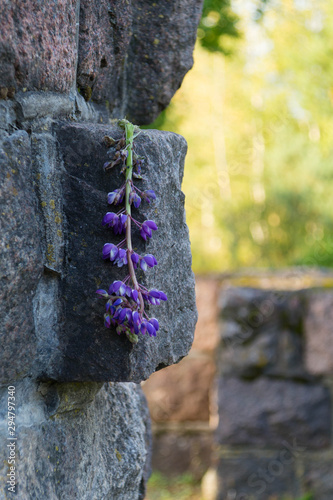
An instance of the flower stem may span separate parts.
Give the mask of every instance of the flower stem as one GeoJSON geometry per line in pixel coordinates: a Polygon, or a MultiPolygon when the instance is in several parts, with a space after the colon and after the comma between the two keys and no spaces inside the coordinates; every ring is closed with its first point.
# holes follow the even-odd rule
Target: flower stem
{"type": "Polygon", "coordinates": [[[129,201],[129,197],[131,192],[132,186],[133,160],[133,143],[135,126],[126,120],[125,124],[126,142],[126,147],[128,151],[128,154],[126,162],[126,181],[125,204],[125,209],[127,217],[126,236],[127,253],[127,257],[129,272],[135,290],[137,290],[140,303],[139,313],[143,314],[144,308],[144,304],[143,299],[138,282],[136,276],[132,260],[131,259],[131,255],[133,251],[132,245],[131,234],[131,206],[129,201]]]}

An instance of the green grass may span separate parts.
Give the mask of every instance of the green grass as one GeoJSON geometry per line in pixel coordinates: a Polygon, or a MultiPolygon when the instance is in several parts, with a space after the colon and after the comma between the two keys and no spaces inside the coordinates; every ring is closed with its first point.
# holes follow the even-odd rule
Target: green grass
{"type": "MultiPolygon", "coordinates": [[[[196,480],[189,474],[184,474],[173,478],[167,477],[158,472],[154,472],[151,477],[148,483],[146,496],[145,500],[205,500],[201,493],[201,489],[200,482],[196,480]]],[[[294,500],[314,500],[313,494],[306,494],[300,498],[294,500]]]]}
{"type": "Polygon", "coordinates": [[[185,474],[173,478],[169,478],[157,472],[154,472],[149,480],[147,490],[146,500],[204,500],[201,494],[200,482],[196,481],[190,474],[185,474]]]}

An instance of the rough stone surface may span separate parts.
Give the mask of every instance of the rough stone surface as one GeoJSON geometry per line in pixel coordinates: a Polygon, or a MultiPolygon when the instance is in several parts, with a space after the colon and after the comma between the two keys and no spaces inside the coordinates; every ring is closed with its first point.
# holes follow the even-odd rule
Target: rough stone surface
{"type": "Polygon", "coordinates": [[[238,289],[231,289],[222,292],[221,299],[221,323],[220,327],[222,340],[218,355],[220,372],[225,375],[239,376],[245,378],[253,378],[263,374],[275,377],[291,378],[304,380],[311,379],[311,375],[305,369],[303,359],[304,343],[302,333],[302,320],[304,308],[304,299],[302,295],[288,292],[276,292],[242,288],[238,289]]]}
{"type": "Polygon", "coordinates": [[[303,480],[303,485],[304,493],[311,492],[316,500],[331,500],[333,497],[333,477],[332,473],[333,467],[333,458],[325,460],[306,460],[305,462],[303,480]]]}
{"type": "Polygon", "coordinates": [[[308,292],[308,308],[304,323],[306,342],[306,353],[305,351],[306,366],[309,372],[316,375],[333,375],[333,294],[327,291],[315,292],[308,292]]]}
{"type": "Polygon", "coordinates": [[[206,278],[201,278],[197,276],[196,279],[196,301],[198,312],[198,322],[197,322],[192,350],[196,350],[202,352],[213,353],[217,346],[219,341],[218,328],[218,295],[220,287],[218,280],[206,278]]]}
{"type": "MultiPolygon", "coordinates": [[[[118,168],[111,174],[105,174],[102,167],[108,156],[103,140],[104,135],[120,136],[120,131],[110,127],[98,125],[60,123],[56,126],[58,153],[54,148],[54,138],[50,132],[33,136],[40,200],[46,223],[45,267],[53,275],[48,279],[55,281],[54,287],[41,287],[41,293],[47,290],[53,327],[44,323],[37,307],[36,312],[37,336],[45,341],[40,348],[40,362],[36,376],[61,381],[142,381],[157,369],[176,362],[187,354],[191,346],[196,319],[194,280],[191,270],[191,254],[183,207],[184,196],[180,189],[186,144],[182,138],[174,134],[155,131],[143,132],[138,139],[138,154],[144,153],[148,160],[147,175],[150,181],[141,181],[143,188],[153,188],[159,198],[154,205],[142,207],[137,215],[140,221],[152,217],[160,228],[146,246],[138,234],[134,239],[134,247],[154,254],[160,264],[144,276],[148,288],[154,286],[166,292],[169,301],[150,309],[160,322],[160,329],[157,338],[142,336],[135,347],[124,337],[103,326],[104,301],[95,297],[97,287],[107,287],[115,279],[124,278],[124,271],[101,259],[101,250],[104,243],[116,240],[112,232],[101,226],[101,220],[109,208],[107,204],[107,192],[119,186],[122,181],[118,168]],[[48,335],[55,346],[46,362],[49,345],[48,335]],[[53,304],[62,304],[56,311],[53,304]]],[[[42,293],[37,304],[43,304],[46,300],[42,293]]]]}
{"type": "Polygon", "coordinates": [[[259,379],[253,382],[247,382],[232,378],[219,380],[219,423],[217,433],[217,438],[220,444],[245,445],[251,445],[263,447],[272,446],[280,447],[282,441],[293,439],[308,449],[320,449],[328,447],[331,442],[331,415],[329,390],[318,384],[302,384],[290,381],[259,379]]]}
{"type": "Polygon", "coordinates": [[[2,88],[2,97],[12,97],[15,90],[52,90],[58,92],[68,92],[75,82],[77,49],[76,44],[76,14],[77,0],[50,0],[39,2],[29,0],[24,2],[13,2],[9,0],[3,0],[0,8],[1,20],[0,55],[1,65],[0,88],[2,88]]]}
{"type": "Polygon", "coordinates": [[[131,36],[132,22],[132,2],[124,0],[117,0],[112,2],[108,0],[80,0],[80,21],[78,67],[77,83],[81,93],[87,100],[91,98],[95,101],[104,103],[108,101],[110,110],[118,116],[124,112],[121,110],[124,91],[124,74],[128,48],[131,36]]]}
{"type": "Polygon", "coordinates": [[[178,431],[155,433],[153,439],[153,443],[152,466],[154,471],[158,471],[165,475],[170,477],[188,473],[193,475],[196,479],[200,480],[209,467],[211,459],[213,443],[212,435],[209,433],[194,433],[178,431]]]}
{"type": "Polygon", "coordinates": [[[224,500],[228,499],[243,500],[264,500],[286,498],[296,498],[298,494],[298,487],[295,479],[294,460],[291,456],[287,457],[286,461],[281,460],[281,455],[278,454],[270,458],[258,458],[253,456],[249,456],[240,458],[222,458],[219,462],[217,472],[218,476],[217,485],[218,492],[216,500],[224,500]]]}
{"type": "Polygon", "coordinates": [[[192,66],[193,62],[192,54],[202,7],[202,0],[177,0],[172,2],[165,0],[151,3],[144,0],[133,1],[133,15],[132,36],[129,47],[126,74],[127,98],[126,113],[129,118],[140,124],[149,124],[169,103],[174,93],[180,86],[184,76],[192,66]]]}
{"type": "Polygon", "coordinates": [[[113,116],[118,118],[125,116],[140,124],[150,124],[168,104],[193,63],[192,55],[203,0],[179,0],[172,2],[165,0],[157,2],[117,0],[93,0],[48,0],[42,3],[29,1],[22,3],[15,3],[5,0],[0,8],[2,22],[1,29],[0,59],[1,63],[0,98],[12,98],[16,91],[29,91],[44,90],[68,94],[77,87],[85,99],[106,105],[113,116]]]}
{"type": "MultiPolygon", "coordinates": [[[[79,498],[83,500],[143,500],[145,493],[145,484],[150,465],[149,460],[150,424],[140,386],[133,384],[106,384],[102,386],[95,383],[43,384],[38,386],[26,379],[16,386],[17,410],[17,446],[16,450],[17,464],[17,497],[21,499],[44,499],[53,500],[71,498],[79,498]]],[[[3,499],[12,498],[6,487],[6,475],[8,471],[7,425],[6,424],[7,388],[3,388],[2,392],[0,425],[1,433],[0,497],[3,499]]]]}
{"type": "Polygon", "coordinates": [[[1,319],[0,334],[1,348],[0,381],[13,383],[18,376],[26,375],[31,368],[36,355],[37,343],[34,330],[34,323],[32,301],[39,280],[43,271],[42,255],[40,242],[41,234],[37,209],[37,201],[33,191],[33,179],[31,169],[31,156],[30,141],[27,133],[23,131],[17,131],[10,136],[2,135],[0,150],[0,196],[1,212],[0,301],[0,315],[1,319]]]}
{"type": "Polygon", "coordinates": [[[215,372],[215,366],[211,359],[204,357],[200,358],[188,357],[176,365],[168,367],[152,375],[148,381],[144,384],[143,388],[149,403],[149,407],[153,421],[158,422],[168,421],[175,422],[198,421],[208,421],[210,414],[210,392],[215,372]]]}

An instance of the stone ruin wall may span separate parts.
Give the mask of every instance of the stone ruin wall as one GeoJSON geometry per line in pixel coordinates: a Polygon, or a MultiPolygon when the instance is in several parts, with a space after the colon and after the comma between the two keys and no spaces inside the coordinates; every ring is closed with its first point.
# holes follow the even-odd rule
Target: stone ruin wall
{"type": "MultiPolygon", "coordinates": [[[[158,200],[154,207],[140,207],[138,218],[154,217],[159,227],[156,237],[149,244],[149,250],[156,254],[159,264],[146,278],[147,286],[157,285],[167,293],[169,301],[154,311],[162,326],[157,339],[142,337],[136,346],[103,327],[103,305],[95,297],[95,289],[124,276],[101,259],[101,250],[108,237],[100,222],[107,209],[106,193],[118,185],[118,172],[106,176],[102,167],[109,154],[102,137],[121,133],[112,119],[126,117],[138,124],[150,124],[166,106],[192,64],[192,55],[202,0],[157,1],[56,0],[15,2],[5,0],[1,2],[0,55],[0,123],[1,283],[0,426],[1,432],[0,499],[12,498],[6,487],[8,469],[7,430],[7,408],[8,386],[15,386],[17,437],[17,496],[20,500],[39,499],[135,500],[144,498],[146,481],[149,476],[151,439],[149,413],[139,383],[155,371],[176,362],[187,354],[192,344],[196,315],[190,248],[184,213],[184,198],[181,187],[186,147],[185,139],[175,134],[155,131],[143,132],[138,139],[138,152],[147,155],[149,168],[142,183],[157,191],[158,200]]],[[[134,241],[140,251],[146,249],[143,243],[134,241]]]]}
{"type": "Polygon", "coordinates": [[[189,355],[181,363],[153,375],[143,386],[151,412],[153,425],[153,468],[171,477],[188,471],[201,481],[206,500],[294,500],[311,491],[314,500],[331,500],[333,496],[332,400],[333,396],[333,276],[329,273],[296,269],[284,272],[216,277],[196,277],[196,291],[199,316],[193,346],[189,355]]]}

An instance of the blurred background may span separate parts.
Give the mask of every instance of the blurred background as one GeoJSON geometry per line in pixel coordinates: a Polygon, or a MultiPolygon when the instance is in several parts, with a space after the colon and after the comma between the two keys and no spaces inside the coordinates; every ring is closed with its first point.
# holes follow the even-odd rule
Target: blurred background
{"type": "Polygon", "coordinates": [[[181,363],[155,374],[143,385],[152,413],[154,437],[153,472],[146,500],[190,499],[199,500],[333,500],[333,468],[331,400],[333,381],[333,239],[333,4],[327,0],[205,0],[194,57],[195,64],[167,109],[150,127],[173,131],[184,136],[189,144],[183,187],[196,278],[199,319],[192,351],[181,363]]]}

